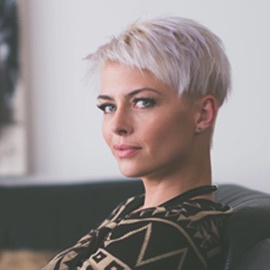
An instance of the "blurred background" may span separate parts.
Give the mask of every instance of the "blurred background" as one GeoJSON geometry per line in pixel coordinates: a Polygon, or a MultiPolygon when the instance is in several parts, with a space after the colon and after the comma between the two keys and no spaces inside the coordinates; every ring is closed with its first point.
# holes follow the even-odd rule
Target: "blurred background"
{"type": "Polygon", "coordinates": [[[249,1],[241,0],[204,0],[168,0],[164,1],[148,0],[101,0],[97,1],[83,0],[17,0],[19,36],[19,66],[20,76],[13,96],[12,104],[16,121],[8,125],[0,138],[0,183],[48,182],[55,183],[117,178],[121,177],[117,165],[102,139],[101,128],[102,115],[96,107],[97,90],[87,80],[87,62],[83,60],[86,55],[94,51],[112,35],[117,34],[135,19],[142,16],[175,15],[192,18],[208,27],[222,39],[232,66],[233,84],[232,93],[228,101],[220,111],[214,136],[212,153],[213,169],[213,179],[215,183],[235,183],[270,192],[270,163],[269,159],[270,141],[270,105],[269,73],[270,53],[270,2],[266,0],[249,1]]]}

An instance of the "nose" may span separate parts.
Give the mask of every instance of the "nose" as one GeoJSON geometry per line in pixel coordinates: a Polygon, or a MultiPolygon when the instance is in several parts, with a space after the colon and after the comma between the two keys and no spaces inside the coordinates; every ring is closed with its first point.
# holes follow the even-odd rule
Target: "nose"
{"type": "Polygon", "coordinates": [[[133,131],[133,127],[132,118],[129,111],[123,108],[118,108],[113,115],[111,121],[112,119],[111,125],[111,129],[113,133],[121,136],[125,136],[131,134],[133,131]]]}

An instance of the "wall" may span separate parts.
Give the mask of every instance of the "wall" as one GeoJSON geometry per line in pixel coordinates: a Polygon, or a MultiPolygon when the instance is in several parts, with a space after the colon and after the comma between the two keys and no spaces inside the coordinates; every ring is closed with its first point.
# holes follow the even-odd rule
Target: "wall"
{"type": "Polygon", "coordinates": [[[66,0],[49,0],[43,1],[29,0],[21,3],[27,17],[24,21],[25,35],[24,65],[25,83],[28,100],[28,123],[30,171],[32,175],[64,181],[71,179],[75,180],[116,177],[120,175],[115,162],[105,145],[100,132],[101,114],[96,108],[96,92],[85,80],[87,65],[83,57],[92,52],[111,35],[119,32],[130,22],[137,17],[147,15],[178,15],[195,19],[208,27],[218,34],[224,42],[233,68],[233,91],[229,101],[221,110],[216,128],[212,153],[213,159],[213,177],[215,182],[234,182],[270,192],[270,168],[269,164],[270,136],[269,119],[270,111],[269,102],[270,98],[269,83],[270,43],[269,18],[270,4],[269,0],[258,0],[254,1],[236,0],[219,1],[215,0],[169,0],[165,1],[147,0],[116,0],[112,1],[66,0]]]}

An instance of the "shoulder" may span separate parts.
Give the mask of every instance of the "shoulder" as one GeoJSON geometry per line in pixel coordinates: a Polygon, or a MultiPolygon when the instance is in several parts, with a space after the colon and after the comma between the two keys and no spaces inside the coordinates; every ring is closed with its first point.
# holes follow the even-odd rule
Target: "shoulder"
{"type": "Polygon", "coordinates": [[[227,215],[231,214],[232,210],[230,206],[212,201],[204,199],[197,199],[195,200],[190,200],[179,204],[171,205],[168,207],[162,207],[164,206],[150,208],[142,210],[130,215],[130,217],[135,218],[157,218],[169,220],[173,221],[177,223],[181,223],[181,221],[187,221],[193,222],[202,220],[206,218],[226,218],[227,215]]]}
{"type": "Polygon", "coordinates": [[[150,208],[128,215],[120,221],[105,242],[108,249],[112,251],[114,246],[120,243],[138,248],[142,253],[142,250],[150,254],[161,263],[161,259],[165,263],[172,263],[173,258],[178,258],[177,264],[181,264],[185,265],[185,269],[191,269],[195,266],[199,266],[201,270],[207,267],[210,261],[220,253],[220,234],[225,218],[231,213],[232,209],[228,206],[206,200],[193,200],[167,208],[163,207],[150,208]]]}
{"type": "Polygon", "coordinates": [[[170,233],[172,237],[180,237],[183,242],[183,238],[192,246],[201,248],[202,247],[209,251],[211,249],[219,245],[220,237],[220,233],[223,227],[225,219],[232,213],[232,208],[226,205],[203,199],[199,199],[197,200],[192,200],[179,204],[168,207],[159,207],[142,210],[130,215],[126,219],[127,223],[142,224],[151,223],[152,231],[156,230],[160,233],[162,230],[166,236],[170,233]]]}

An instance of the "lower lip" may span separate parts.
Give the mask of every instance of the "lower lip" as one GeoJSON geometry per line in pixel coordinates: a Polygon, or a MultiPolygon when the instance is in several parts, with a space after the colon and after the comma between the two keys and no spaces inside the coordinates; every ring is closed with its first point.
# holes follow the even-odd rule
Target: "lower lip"
{"type": "Polygon", "coordinates": [[[127,158],[132,156],[136,154],[139,150],[139,148],[130,148],[132,149],[119,150],[115,150],[116,156],[120,158],[127,158]]]}

